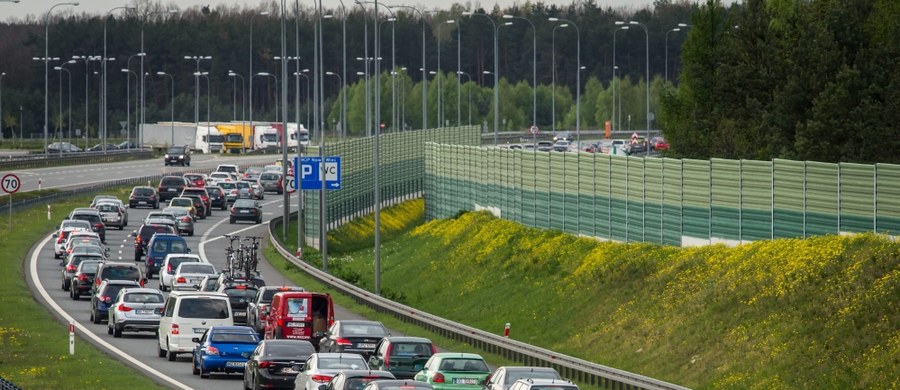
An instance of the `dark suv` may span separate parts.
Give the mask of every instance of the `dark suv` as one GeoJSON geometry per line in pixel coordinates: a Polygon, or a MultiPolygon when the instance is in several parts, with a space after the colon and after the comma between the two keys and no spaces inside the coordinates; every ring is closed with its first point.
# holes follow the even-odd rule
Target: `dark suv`
{"type": "Polygon", "coordinates": [[[376,345],[374,354],[369,357],[368,363],[371,370],[383,370],[391,372],[398,379],[412,379],[424,366],[429,359],[437,350],[429,339],[417,337],[406,337],[391,336],[382,338],[376,345]]]}
{"type": "MultiPolygon", "coordinates": [[[[97,290],[91,297],[91,312],[90,319],[93,323],[98,324],[103,320],[108,318],[108,309],[113,303],[120,290],[124,288],[130,288],[141,287],[139,283],[132,280],[108,279],[103,281],[98,285],[97,290]]],[[[99,273],[95,280],[99,281],[99,273]]]]}
{"type": "Polygon", "coordinates": [[[145,254],[147,245],[155,233],[173,234],[177,234],[177,231],[171,226],[167,224],[163,224],[145,223],[132,233],[132,237],[134,237],[134,261],[140,261],[142,256],[145,254]]]}
{"type": "Polygon", "coordinates": [[[227,210],[227,203],[226,196],[224,191],[221,187],[217,186],[207,186],[205,188],[210,198],[210,203],[212,207],[218,207],[222,210],[227,210]]]}
{"type": "Polygon", "coordinates": [[[81,220],[88,221],[91,225],[92,231],[98,234],[102,243],[106,244],[106,228],[102,221],[102,218],[100,214],[96,209],[84,208],[77,208],[70,213],[67,219],[74,220],[81,220]]]}
{"type": "Polygon", "coordinates": [[[155,209],[159,209],[159,199],[155,188],[147,186],[137,186],[133,188],[129,198],[129,208],[133,208],[142,206],[145,207],[151,207],[155,209]]]}
{"type": "Polygon", "coordinates": [[[160,181],[158,188],[158,196],[160,201],[165,202],[171,199],[179,196],[184,189],[190,186],[190,184],[187,179],[182,176],[176,176],[164,176],[160,181]]]}
{"type": "Polygon", "coordinates": [[[205,210],[205,216],[212,216],[212,204],[209,193],[207,192],[206,188],[202,187],[198,188],[194,187],[185,187],[182,192],[180,196],[198,196],[201,200],[204,206],[205,210]]]}
{"type": "Polygon", "coordinates": [[[164,163],[166,166],[173,165],[190,166],[191,158],[191,152],[189,147],[184,145],[178,145],[174,146],[170,146],[167,151],[164,157],[164,163]]]}
{"type": "Polygon", "coordinates": [[[188,243],[184,238],[177,234],[166,234],[160,233],[152,236],[148,243],[145,262],[145,274],[148,279],[159,273],[160,268],[167,254],[191,253],[191,251],[188,247],[188,243]]]}

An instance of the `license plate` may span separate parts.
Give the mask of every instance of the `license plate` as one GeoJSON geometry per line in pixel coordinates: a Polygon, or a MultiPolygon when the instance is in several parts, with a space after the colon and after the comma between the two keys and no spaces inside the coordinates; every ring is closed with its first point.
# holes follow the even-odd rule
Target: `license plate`
{"type": "Polygon", "coordinates": [[[375,344],[373,343],[361,343],[357,344],[357,346],[358,348],[373,349],[375,348],[375,344]]]}
{"type": "Polygon", "coordinates": [[[452,381],[454,384],[471,385],[476,385],[478,381],[474,378],[457,378],[452,381]]]}
{"type": "Polygon", "coordinates": [[[176,189],[174,188],[170,188],[166,190],[169,192],[176,192],[176,189]]]}
{"type": "Polygon", "coordinates": [[[290,367],[284,367],[286,368],[281,368],[280,373],[285,374],[296,374],[299,372],[295,370],[294,370],[290,367]]]}
{"type": "Polygon", "coordinates": [[[241,210],[238,212],[243,213],[249,213],[249,210],[241,210]]]}
{"type": "Polygon", "coordinates": [[[246,312],[234,312],[234,316],[237,317],[241,317],[246,316],[246,312]]]}
{"type": "Polygon", "coordinates": [[[137,203],[142,204],[147,204],[147,202],[145,201],[140,201],[137,203]]]}
{"type": "Polygon", "coordinates": [[[193,332],[197,334],[201,334],[205,332],[208,329],[206,328],[193,328],[193,332]]]}
{"type": "Polygon", "coordinates": [[[301,327],[299,328],[305,327],[305,323],[301,322],[288,322],[287,325],[289,327],[301,327]]]}
{"type": "Polygon", "coordinates": [[[135,311],[137,315],[150,315],[154,313],[154,311],[153,310],[145,309],[139,309],[135,311]]]}
{"type": "Polygon", "coordinates": [[[244,367],[246,364],[246,362],[239,362],[229,361],[231,362],[226,362],[226,367],[244,367]]]}

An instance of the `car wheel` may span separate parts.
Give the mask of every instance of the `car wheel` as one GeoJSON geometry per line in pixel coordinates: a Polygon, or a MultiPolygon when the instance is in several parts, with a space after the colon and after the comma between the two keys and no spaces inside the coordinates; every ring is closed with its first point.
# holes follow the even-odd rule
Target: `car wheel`
{"type": "Polygon", "coordinates": [[[153,208],[156,209],[160,208],[159,207],[159,203],[157,203],[159,202],[155,203],[153,208]]]}
{"type": "Polygon", "coordinates": [[[107,332],[109,335],[113,335],[114,333],[113,328],[109,326],[107,326],[107,332]]]}
{"type": "Polygon", "coordinates": [[[80,299],[80,295],[75,289],[71,289],[70,292],[70,296],[72,300],[78,300],[80,299]]]}
{"type": "Polygon", "coordinates": [[[158,357],[162,358],[166,356],[166,351],[162,349],[161,345],[159,345],[159,340],[158,343],[158,357]]]}
{"type": "Polygon", "coordinates": [[[158,286],[160,291],[164,292],[166,291],[166,287],[161,280],[158,286]]]}
{"type": "Polygon", "coordinates": [[[189,236],[194,236],[194,232],[193,230],[189,232],[189,236]]]}
{"type": "Polygon", "coordinates": [[[229,220],[229,224],[234,224],[235,222],[234,218],[230,218],[229,220]]]}
{"type": "Polygon", "coordinates": [[[177,354],[171,351],[167,351],[166,357],[168,361],[176,361],[177,354]]]}
{"type": "Polygon", "coordinates": [[[199,365],[199,374],[200,378],[209,378],[210,374],[209,372],[205,371],[202,364],[202,360],[198,363],[199,365]]]}
{"type": "Polygon", "coordinates": [[[195,375],[199,375],[200,373],[200,371],[197,364],[196,359],[192,359],[192,374],[195,375]]]}
{"type": "Polygon", "coordinates": [[[139,262],[141,258],[141,255],[137,252],[135,252],[134,259],[135,262],[139,262]]]}
{"type": "Polygon", "coordinates": [[[111,329],[113,329],[113,337],[116,338],[121,338],[122,336],[122,332],[123,330],[117,326],[111,329]]]}
{"type": "Polygon", "coordinates": [[[67,287],[66,289],[66,284],[64,278],[61,282],[61,289],[64,291],[68,291],[67,287]]]}
{"type": "Polygon", "coordinates": [[[129,208],[133,209],[134,207],[134,205],[133,204],[129,204],[129,208]]]}
{"type": "Polygon", "coordinates": [[[59,259],[60,258],[60,254],[54,253],[54,257],[55,259],[59,259]]]}
{"type": "Polygon", "coordinates": [[[95,324],[100,324],[101,322],[101,320],[99,312],[95,309],[93,309],[91,313],[91,321],[95,324]]]}

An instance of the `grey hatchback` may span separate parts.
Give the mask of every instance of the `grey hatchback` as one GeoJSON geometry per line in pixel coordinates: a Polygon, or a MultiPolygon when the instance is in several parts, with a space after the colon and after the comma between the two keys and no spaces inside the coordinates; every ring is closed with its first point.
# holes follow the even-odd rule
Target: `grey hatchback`
{"type": "Polygon", "coordinates": [[[280,173],[269,172],[265,172],[260,175],[258,182],[264,192],[275,192],[280,195],[284,192],[282,176],[280,173]]]}

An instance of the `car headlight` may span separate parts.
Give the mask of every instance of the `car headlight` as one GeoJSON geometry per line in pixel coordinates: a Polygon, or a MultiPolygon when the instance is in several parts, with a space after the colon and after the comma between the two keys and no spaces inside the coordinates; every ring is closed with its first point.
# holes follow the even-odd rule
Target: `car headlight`
{"type": "Polygon", "coordinates": [[[165,154],[164,158],[168,159],[170,156],[167,154],[165,154]]]}
{"type": "Polygon", "coordinates": [[[178,155],[180,156],[177,158],[182,159],[184,158],[184,155],[178,155]]]}

